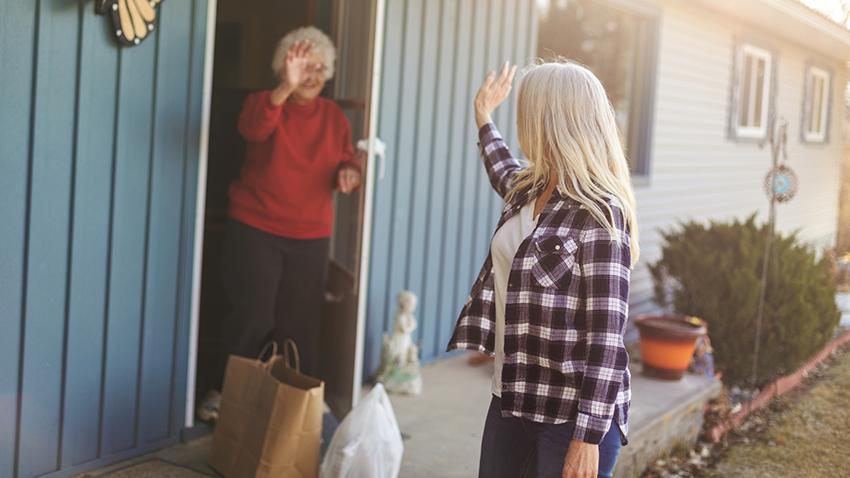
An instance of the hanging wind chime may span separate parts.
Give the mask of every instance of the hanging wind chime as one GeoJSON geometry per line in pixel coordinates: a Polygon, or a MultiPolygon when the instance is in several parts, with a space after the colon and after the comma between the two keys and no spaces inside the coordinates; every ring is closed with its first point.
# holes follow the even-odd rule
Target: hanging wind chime
{"type": "Polygon", "coordinates": [[[768,229],[766,238],[760,285],[760,291],[756,321],[756,330],[751,379],[752,388],[756,389],[759,353],[761,338],[761,327],[763,319],[768,272],[773,238],[776,224],[776,204],[790,201],[795,196],[798,186],[797,176],[787,164],[787,136],[788,122],[783,118],[772,118],[770,123],[768,140],[770,144],[772,165],[765,178],[764,183],[765,192],[769,201],[768,229]]]}
{"type": "Polygon", "coordinates": [[[96,14],[109,14],[112,19],[113,31],[116,39],[121,45],[132,46],[140,44],[155,29],[156,13],[156,8],[163,0],[95,0],[96,14]]]}

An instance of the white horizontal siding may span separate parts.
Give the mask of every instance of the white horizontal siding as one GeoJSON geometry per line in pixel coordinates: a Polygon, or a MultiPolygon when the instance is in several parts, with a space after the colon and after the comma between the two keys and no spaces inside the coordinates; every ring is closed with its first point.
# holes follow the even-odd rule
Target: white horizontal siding
{"type": "Polygon", "coordinates": [[[776,107],[779,114],[789,121],[788,163],[797,174],[800,182],[797,195],[793,201],[778,207],[778,228],[785,232],[798,229],[803,240],[822,246],[834,244],[837,224],[840,161],[842,156],[841,114],[846,71],[841,62],[818,57],[819,62],[827,61],[833,70],[831,119],[828,145],[801,144],[800,135],[804,75],[807,62],[813,59],[803,46],[791,44],[765,33],[748,30],[746,24],[683,2],[664,2],[661,24],[650,170],[646,184],[635,187],[641,233],[642,258],[633,274],[631,302],[634,314],[655,309],[652,299],[652,283],[646,265],[659,259],[661,243],[659,231],[672,229],[679,222],[693,219],[700,221],[744,218],[757,211],[759,220],[766,220],[768,204],[763,189],[763,181],[771,163],[769,146],[761,147],[755,142],[728,140],[728,113],[736,38],[753,35],[766,39],[777,53],[776,107]]]}

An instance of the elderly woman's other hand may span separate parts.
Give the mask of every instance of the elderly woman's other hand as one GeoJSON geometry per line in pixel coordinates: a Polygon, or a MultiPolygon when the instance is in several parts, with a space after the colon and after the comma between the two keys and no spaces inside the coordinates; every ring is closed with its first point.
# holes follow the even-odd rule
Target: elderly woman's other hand
{"type": "Polygon", "coordinates": [[[338,171],[337,178],[337,186],[341,193],[349,194],[360,186],[361,176],[360,171],[354,167],[343,167],[338,171]]]}
{"type": "Polygon", "coordinates": [[[516,65],[511,67],[509,62],[505,62],[504,66],[499,74],[494,71],[489,71],[483,83],[478,91],[475,98],[474,103],[476,122],[479,128],[492,121],[491,115],[494,110],[506,99],[510,92],[513,79],[517,69],[516,65]]]}

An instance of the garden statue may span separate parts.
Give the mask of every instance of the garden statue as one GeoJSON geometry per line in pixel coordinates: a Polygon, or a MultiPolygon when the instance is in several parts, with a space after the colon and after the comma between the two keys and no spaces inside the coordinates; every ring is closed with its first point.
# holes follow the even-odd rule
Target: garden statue
{"type": "Polygon", "coordinates": [[[392,336],[384,335],[381,368],[377,378],[389,392],[412,394],[417,395],[421,393],[422,387],[418,347],[414,344],[411,335],[418,325],[413,313],[417,303],[417,298],[412,292],[402,291],[397,295],[398,309],[396,313],[392,336]]]}

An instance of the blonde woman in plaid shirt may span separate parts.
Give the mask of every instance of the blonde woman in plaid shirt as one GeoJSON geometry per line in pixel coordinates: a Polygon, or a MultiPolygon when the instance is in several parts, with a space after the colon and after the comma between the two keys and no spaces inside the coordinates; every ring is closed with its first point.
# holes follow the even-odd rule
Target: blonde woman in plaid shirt
{"type": "Polygon", "coordinates": [[[587,68],[565,61],[536,64],[527,69],[518,91],[517,128],[520,146],[528,164],[522,164],[510,152],[491,119],[492,111],[508,97],[516,69],[506,64],[500,73],[489,72],[474,101],[482,159],[491,183],[506,203],[492,240],[490,251],[461,313],[448,349],[471,349],[495,356],[492,397],[483,435],[479,476],[487,478],[510,477],[610,477],[621,445],[627,443],[630,394],[628,357],[622,341],[627,318],[630,270],[638,256],[638,232],[630,177],[611,105],[599,80],[587,68]]]}

